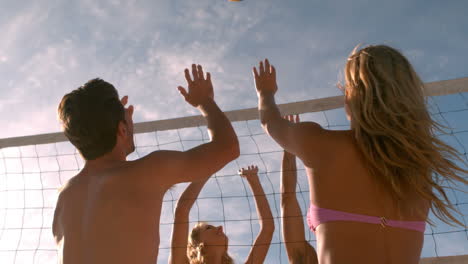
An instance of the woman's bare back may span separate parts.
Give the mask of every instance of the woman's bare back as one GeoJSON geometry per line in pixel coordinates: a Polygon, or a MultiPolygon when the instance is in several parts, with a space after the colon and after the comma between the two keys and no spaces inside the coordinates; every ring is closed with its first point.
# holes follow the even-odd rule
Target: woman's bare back
{"type": "MultiPolygon", "coordinates": [[[[360,152],[355,144],[352,131],[326,131],[324,146],[326,147],[319,164],[313,168],[308,167],[307,172],[311,189],[310,196],[311,203],[318,207],[365,215],[381,217],[393,220],[416,221],[426,221],[429,204],[416,196],[408,196],[407,200],[401,201],[401,210],[399,210],[390,192],[381,185],[376,178],[371,175],[360,152]]],[[[319,263],[418,263],[423,241],[423,233],[416,231],[374,224],[346,221],[325,222],[316,227],[316,232],[318,244],[319,263]]],[[[307,162],[307,156],[302,159],[307,162]]]]}

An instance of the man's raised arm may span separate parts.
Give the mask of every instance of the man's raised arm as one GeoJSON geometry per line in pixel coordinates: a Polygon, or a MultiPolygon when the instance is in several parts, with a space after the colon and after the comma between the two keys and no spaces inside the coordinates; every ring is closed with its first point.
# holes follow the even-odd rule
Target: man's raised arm
{"type": "Polygon", "coordinates": [[[151,154],[147,163],[154,170],[152,174],[162,175],[156,179],[158,183],[168,187],[181,182],[196,181],[208,177],[218,171],[228,163],[238,157],[240,152],[238,140],[234,130],[230,122],[226,116],[219,108],[214,100],[214,93],[210,73],[207,73],[205,78],[202,67],[194,64],[192,67],[192,77],[189,70],[185,68],[185,75],[188,85],[188,89],[181,86],[178,87],[179,91],[188,103],[198,108],[207,121],[207,126],[211,141],[186,151],[158,151],[151,154]]]}

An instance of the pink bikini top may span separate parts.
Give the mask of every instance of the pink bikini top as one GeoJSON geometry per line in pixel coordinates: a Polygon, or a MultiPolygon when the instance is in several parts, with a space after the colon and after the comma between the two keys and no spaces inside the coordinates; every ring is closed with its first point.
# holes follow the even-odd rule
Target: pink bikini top
{"type": "Polygon", "coordinates": [[[309,226],[311,230],[315,232],[316,227],[323,223],[333,221],[347,221],[367,223],[375,224],[379,224],[383,227],[387,227],[387,226],[406,229],[413,230],[424,233],[425,229],[425,221],[410,221],[388,220],[384,217],[369,216],[365,215],[351,213],[317,207],[311,203],[307,215],[307,221],[309,226]]]}

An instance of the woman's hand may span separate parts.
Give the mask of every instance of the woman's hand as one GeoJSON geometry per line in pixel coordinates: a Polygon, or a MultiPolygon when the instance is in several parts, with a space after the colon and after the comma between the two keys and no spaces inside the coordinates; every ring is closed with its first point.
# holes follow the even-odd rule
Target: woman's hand
{"type": "Polygon", "coordinates": [[[240,175],[248,180],[251,180],[255,178],[258,179],[258,167],[253,165],[251,165],[246,168],[242,168],[238,171],[239,175],[240,175]]]}
{"type": "Polygon", "coordinates": [[[269,94],[274,95],[277,90],[276,75],[276,71],[274,66],[270,65],[268,59],[265,59],[265,62],[260,61],[259,66],[259,71],[254,66],[253,71],[255,84],[258,96],[269,94]]]}

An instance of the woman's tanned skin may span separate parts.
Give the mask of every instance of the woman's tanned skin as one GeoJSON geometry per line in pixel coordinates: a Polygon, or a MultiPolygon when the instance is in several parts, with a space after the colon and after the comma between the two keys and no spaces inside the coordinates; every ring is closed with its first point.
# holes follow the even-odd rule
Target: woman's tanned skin
{"type": "MultiPolygon", "coordinates": [[[[269,204],[258,176],[258,167],[252,165],[239,170],[239,174],[247,180],[254,196],[260,226],[260,230],[250,251],[245,263],[250,264],[264,263],[264,261],[268,252],[274,231],[274,221],[269,204]]],[[[206,182],[206,180],[192,182],[181,195],[176,207],[174,224],[171,242],[171,253],[168,264],[186,264],[190,263],[187,254],[189,231],[189,213],[198,195],[206,182]]],[[[215,227],[207,224],[212,235],[215,229],[217,234],[224,238],[225,246],[216,245],[212,246],[204,243],[205,262],[214,264],[223,263],[222,256],[227,252],[228,246],[227,244],[228,240],[226,236],[223,232],[222,226],[215,227]]],[[[205,228],[200,236],[204,236],[203,232],[207,233],[205,228]]]]}
{"type": "MultiPolygon", "coordinates": [[[[370,173],[365,161],[355,142],[352,130],[346,131],[335,131],[323,129],[318,123],[310,122],[291,123],[287,120],[283,119],[275,102],[274,96],[278,89],[276,82],[276,69],[266,60],[259,63],[259,68],[253,68],[257,94],[259,101],[259,111],[262,125],[265,131],[280,145],[288,152],[296,156],[302,160],[306,168],[310,189],[310,202],[319,207],[372,216],[385,216],[389,219],[398,219],[412,221],[425,221],[429,207],[428,203],[415,195],[405,200],[405,209],[400,210],[395,206],[394,199],[389,191],[377,183],[370,173]],[[423,208],[418,211],[409,208],[423,208]]],[[[397,228],[383,227],[379,225],[346,221],[320,223],[316,230],[318,259],[320,264],[336,264],[340,263],[355,264],[393,263],[406,264],[413,264],[418,263],[423,241],[423,233],[414,231],[397,228]]]]}
{"type": "MultiPolygon", "coordinates": [[[[126,156],[134,150],[133,137],[132,106],[126,108],[126,122],[120,122],[117,133],[117,142],[112,151],[94,160],[87,160],[83,169],[63,187],[57,203],[53,224],[53,233],[56,241],[60,248],[60,262],[65,264],[140,263],[157,263],[159,241],[159,224],[163,197],[168,188],[177,183],[205,179],[239,156],[239,147],[236,135],[229,121],[214,101],[213,90],[209,73],[205,76],[201,66],[192,65],[192,74],[186,69],[185,74],[188,84],[188,90],[179,86],[180,92],[188,103],[199,109],[207,121],[211,141],[186,151],[156,151],[140,159],[133,161],[126,161],[126,156]]],[[[126,105],[128,98],[124,97],[122,103],[126,105]]]]}
{"type": "MultiPolygon", "coordinates": [[[[292,154],[284,150],[281,171],[281,183],[280,187],[281,197],[281,209],[282,233],[288,257],[289,263],[296,264],[300,264],[305,263],[314,264],[318,263],[317,254],[314,248],[306,240],[304,229],[303,215],[296,196],[297,171],[296,162],[296,157],[292,154]]],[[[299,123],[299,115],[294,116],[290,115],[285,118],[293,123],[299,123]]]]}
{"type": "Polygon", "coordinates": [[[193,182],[189,184],[185,190],[181,195],[177,203],[174,215],[174,221],[172,233],[171,244],[171,252],[168,261],[169,264],[184,264],[188,263],[187,252],[187,242],[189,234],[189,217],[190,211],[204,185],[207,182],[208,178],[203,180],[193,182]]]}

